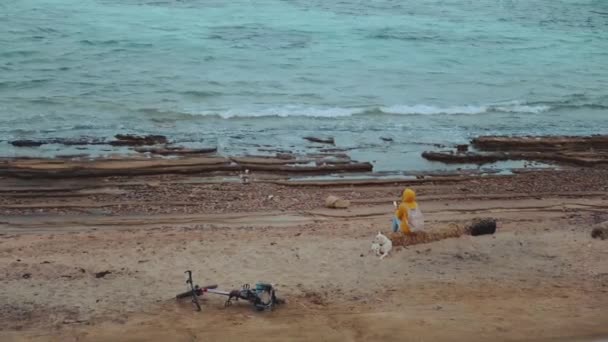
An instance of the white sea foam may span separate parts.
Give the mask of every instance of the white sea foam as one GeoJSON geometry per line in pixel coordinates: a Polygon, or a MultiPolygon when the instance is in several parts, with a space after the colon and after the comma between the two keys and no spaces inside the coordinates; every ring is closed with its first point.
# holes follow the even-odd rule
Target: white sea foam
{"type": "Polygon", "coordinates": [[[338,107],[312,107],[300,105],[288,105],[277,107],[250,109],[236,109],[213,111],[202,111],[192,115],[212,116],[216,116],[227,119],[234,118],[279,117],[307,117],[326,118],[347,117],[355,115],[445,115],[451,114],[456,115],[478,115],[488,113],[515,113],[536,114],[549,110],[551,107],[544,105],[529,105],[516,102],[511,103],[480,105],[468,105],[440,106],[420,104],[416,105],[399,105],[375,107],[354,107],[350,108],[338,107]]]}
{"type": "Polygon", "coordinates": [[[235,109],[217,112],[203,112],[202,115],[217,115],[223,118],[252,117],[296,117],[300,116],[305,117],[334,118],[332,117],[348,117],[365,111],[360,108],[323,107],[311,107],[292,105],[286,105],[286,106],[266,108],[267,109],[254,109],[250,110],[244,109],[235,109]]]}

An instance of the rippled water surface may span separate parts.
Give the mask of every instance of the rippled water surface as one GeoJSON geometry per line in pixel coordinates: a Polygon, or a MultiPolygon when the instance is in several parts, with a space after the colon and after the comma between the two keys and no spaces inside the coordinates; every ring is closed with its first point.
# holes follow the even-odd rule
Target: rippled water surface
{"type": "Polygon", "coordinates": [[[300,137],[312,134],[334,135],[339,147],[352,147],[354,156],[377,161],[378,169],[425,169],[439,167],[419,160],[419,152],[434,143],[455,144],[479,134],[581,134],[606,133],[608,128],[608,2],[601,0],[417,0],[231,0],[24,0],[0,3],[0,155],[51,154],[74,152],[58,145],[36,149],[16,149],[7,143],[13,139],[90,136],[105,137],[124,132],[164,134],[179,142],[219,146],[225,153],[251,152],[266,144],[292,150],[305,150],[308,145],[300,137]],[[393,142],[383,142],[379,137],[393,137],[393,142]]]}

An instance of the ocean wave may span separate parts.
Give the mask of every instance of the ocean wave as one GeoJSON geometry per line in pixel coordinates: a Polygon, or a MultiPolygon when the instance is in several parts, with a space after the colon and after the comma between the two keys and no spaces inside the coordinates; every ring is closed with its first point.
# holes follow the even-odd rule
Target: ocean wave
{"type": "Polygon", "coordinates": [[[198,115],[212,115],[221,117],[226,119],[242,117],[299,117],[334,118],[342,117],[372,115],[472,115],[476,115],[490,113],[513,113],[536,114],[549,110],[552,107],[545,105],[529,105],[517,103],[506,104],[453,106],[415,105],[401,105],[374,107],[355,107],[351,108],[335,107],[324,107],[286,106],[253,111],[231,110],[220,112],[203,112],[198,115]]]}
{"type": "Polygon", "coordinates": [[[548,105],[556,109],[577,109],[581,108],[598,109],[603,110],[608,108],[608,95],[593,96],[589,96],[585,94],[572,94],[555,101],[547,102],[531,102],[530,105],[548,105]]]}
{"type": "Polygon", "coordinates": [[[286,106],[253,110],[245,110],[241,109],[237,110],[215,111],[204,111],[197,115],[199,115],[220,117],[226,119],[236,118],[273,117],[307,117],[326,118],[347,117],[365,113],[365,109],[359,108],[325,107],[309,107],[290,105],[286,106]]]}
{"type": "MultiPolygon", "coordinates": [[[[336,118],[356,116],[425,115],[478,115],[502,113],[510,114],[535,115],[550,111],[558,111],[584,109],[597,110],[608,109],[608,96],[597,96],[593,97],[575,94],[551,101],[537,101],[533,102],[517,101],[502,102],[483,104],[459,105],[404,104],[379,106],[335,107],[296,105],[286,105],[271,107],[238,108],[230,109],[209,109],[201,110],[189,108],[182,110],[173,110],[150,108],[145,108],[138,110],[154,121],[190,120],[204,118],[212,118],[229,119],[238,118],[291,117],[336,118]]],[[[202,97],[215,94],[206,92],[187,92],[202,97]]]]}
{"type": "Polygon", "coordinates": [[[290,117],[335,118],[357,116],[400,115],[478,115],[490,113],[510,113],[537,114],[548,110],[552,107],[544,104],[534,105],[515,103],[505,104],[471,105],[453,106],[413,105],[376,106],[360,107],[314,107],[298,105],[288,105],[276,107],[248,109],[210,110],[196,111],[186,110],[182,111],[153,109],[149,108],[138,110],[154,121],[190,120],[200,118],[217,118],[224,119],[277,117],[281,118],[290,117]]]}
{"type": "Polygon", "coordinates": [[[405,31],[397,29],[389,28],[383,28],[374,30],[366,35],[366,38],[370,39],[385,40],[415,41],[440,41],[445,39],[439,35],[432,32],[420,32],[419,30],[413,31],[405,31]]]}
{"type": "Polygon", "coordinates": [[[510,113],[522,113],[537,114],[548,110],[552,107],[545,105],[530,105],[515,103],[507,104],[476,105],[454,106],[446,106],[446,107],[427,105],[399,105],[387,107],[381,107],[380,111],[386,114],[421,115],[435,115],[439,114],[472,115],[497,112],[510,113]]]}
{"type": "Polygon", "coordinates": [[[215,91],[208,91],[188,90],[190,91],[186,91],[180,92],[181,94],[194,97],[201,98],[205,98],[222,96],[224,94],[223,93],[215,91]]]}

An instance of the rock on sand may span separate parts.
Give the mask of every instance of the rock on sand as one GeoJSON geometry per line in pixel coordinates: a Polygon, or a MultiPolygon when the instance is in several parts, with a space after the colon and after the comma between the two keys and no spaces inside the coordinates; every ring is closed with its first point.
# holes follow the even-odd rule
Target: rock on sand
{"type": "Polygon", "coordinates": [[[331,195],[327,197],[325,202],[326,206],[326,207],[336,209],[345,209],[349,207],[350,205],[350,201],[348,200],[343,199],[336,196],[331,195]]]}
{"type": "Polygon", "coordinates": [[[591,234],[592,238],[596,238],[599,239],[604,240],[608,239],[608,221],[606,221],[596,225],[592,230],[591,234]]]}

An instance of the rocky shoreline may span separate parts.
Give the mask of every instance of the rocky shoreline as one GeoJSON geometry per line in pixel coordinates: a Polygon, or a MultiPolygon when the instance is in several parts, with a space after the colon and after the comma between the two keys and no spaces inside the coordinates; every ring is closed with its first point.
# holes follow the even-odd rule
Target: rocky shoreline
{"type": "MultiPolygon", "coordinates": [[[[302,139],[319,144],[318,151],[299,153],[277,148],[258,149],[260,154],[249,154],[234,156],[223,156],[216,146],[208,147],[194,147],[177,145],[165,136],[117,134],[112,141],[85,137],[70,139],[20,140],[10,142],[13,146],[33,148],[46,144],[61,144],[66,146],[103,144],[128,148],[133,154],[112,155],[101,157],[91,157],[85,153],[76,155],[50,158],[13,157],[0,159],[0,176],[27,178],[56,178],[126,176],[172,174],[230,175],[247,170],[268,174],[309,175],[365,174],[370,179],[376,178],[373,161],[358,161],[350,158],[349,149],[336,146],[333,137],[318,138],[307,136],[302,139]]],[[[427,160],[444,164],[485,165],[508,161],[542,162],[550,165],[594,167],[608,164],[608,135],[574,137],[564,136],[515,137],[497,136],[483,136],[472,139],[470,145],[456,145],[453,150],[447,150],[443,147],[435,151],[424,151],[421,156],[427,160]]],[[[449,172],[456,175],[470,175],[470,170],[460,170],[449,172]]],[[[423,178],[437,172],[416,173],[416,178],[423,178]]],[[[495,170],[484,171],[479,170],[478,174],[499,172],[495,170]]],[[[394,170],[395,175],[407,170],[394,170]]]]}
{"type": "Polygon", "coordinates": [[[373,167],[371,163],[353,161],[349,159],[321,158],[298,159],[294,158],[289,160],[274,158],[250,157],[239,157],[229,158],[218,156],[208,157],[152,158],[127,158],[123,157],[90,159],[84,158],[58,159],[16,158],[0,160],[0,176],[7,176],[21,178],[62,178],[85,177],[129,176],[171,174],[212,174],[223,173],[228,174],[247,170],[271,173],[294,174],[328,174],[350,172],[367,172],[372,171],[373,167]]]}
{"type": "Polygon", "coordinates": [[[472,139],[471,145],[476,151],[468,151],[468,146],[458,146],[456,150],[440,151],[425,151],[421,156],[427,160],[441,162],[447,164],[476,164],[481,165],[493,163],[500,161],[532,161],[563,165],[589,166],[608,165],[608,136],[604,135],[596,136],[537,136],[514,137],[502,136],[484,136],[472,139]]]}

